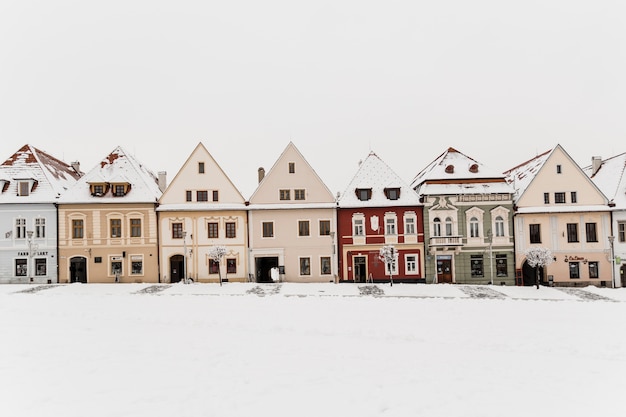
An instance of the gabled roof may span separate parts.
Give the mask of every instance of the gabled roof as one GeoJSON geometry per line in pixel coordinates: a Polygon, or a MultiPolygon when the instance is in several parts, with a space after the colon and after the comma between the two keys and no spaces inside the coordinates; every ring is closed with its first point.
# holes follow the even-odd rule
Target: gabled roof
{"type": "Polygon", "coordinates": [[[411,187],[420,195],[445,195],[465,193],[509,193],[513,191],[506,182],[504,175],[488,168],[483,164],[451,147],[450,147],[415,176],[411,183],[411,187]]]}
{"type": "Polygon", "coordinates": [[[356,173],[342,195],[338,198],[338,207],[343,208],[374,207],[421,206],[417,193],[403,180],[384,162],[373,152],[370,152],[366,159],[361,163],[356,173]],[[357,194],[358,190],[371,190],[371,199],[364,201],[360,200],[357,194]],[[395,200],[389,199],[385,191],[390,189],[400,189],[399,198],[395,200]]]}
{"type": "Polygon", "coordinates": [[[600,161],[599,166],[595,167],[591,165],[583,168],[583,170],[606,196],[610,202],[615,204],[615,208],[626,209],[626,152],[600,161]]]}
{"type": "Polygon", "coordinates": [[[3,182],[3,187],[0,191],[7,187],[0,195],[0,203],[35,203],[54,202],[79,179],[82,173],[70,165],[30,145],[26,144],[0,165],[0,178],[3,182]],[[27,196],[18,196],[17,180],[30,180],[37,184],[27,196]]]}
{"type": "Polygon", "coordinates": [[[234,184],[202,143],[198,143],[165,191],[159,200],[158,211],[191,211],[240,210],[245,209],[245,199],[234,184]],[[208,201],[197,201],[197,191],[208,191],[208,201]],[[191,191],[193,201],[186,201],[186,191],[191,191]],[[212,201],[212,191],[218,191],[218,201],[212,201]],[[203,164],[204,172],[199,172],[199,163],[203,164]]]}
{"type": "Polygon", "coordinates": [[[141,163],[133,156],[125,151],[122,147],[118,146],[87,173],[72,187],[70,191],[60,198],[59,203],[64,204],[90,203],[97,204],[136,203],[156,203],[161,194],[158,184],[158,179],[151,170],[141,163]],[[121,183],[129,183],[130,188],[127,194],[123,196],[115,196],[109,191],[100,196],[91,194],[91,184],[102,183],[121,183]]]}
{"type": "Polygon", "coordinates": [[[504,172],[508,183],[513,187],[517,199],[522,195],[531,182],[535,177],[553,151],[549,150],[504,172]]]}
{"type": "Polygon", "coordinates": [[[315,208],[335,207],[335,198],[326,185],[293,143],[289,143],[269,171],[263,178],[250,198],[250,209],[315,208]],[[291,190],[304,189],[306,194],[305,200],[295,200],[293,194],[289,200],[279,200],[279,192],[282,188],[291,190]],[[295,169],[293,173],[289,172],[289,163],[294,163],[295,169]]]}

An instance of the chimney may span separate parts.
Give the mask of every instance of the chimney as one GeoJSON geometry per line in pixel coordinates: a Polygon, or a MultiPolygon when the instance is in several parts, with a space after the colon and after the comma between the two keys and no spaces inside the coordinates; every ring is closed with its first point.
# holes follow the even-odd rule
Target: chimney
{"type": "Polygon", "coordinates": [[[601,167],[602,163],[602,158],[599,156],[593,156],[592,159],[592,174],[591,176],[595,175],[601,167]]]}
{"type": "Polygon", "coordinates": [[[167,187],[166,171],[159,171],[158,174],[158,186],[162,193],[163,192],[164,192],[167,187]]]}
{"type": "Polygon", "coordinates": [[[80,163],[79,161],[75,161],[71,163],[72,168],[78,173],[80,174],[80,163]]]}
{"type": "Polygon", "coordinates": [[[265,175],[265,171],[263,167],[259,167],[258,170],[258,181],[259,183],[263,180],[265,175]]]}

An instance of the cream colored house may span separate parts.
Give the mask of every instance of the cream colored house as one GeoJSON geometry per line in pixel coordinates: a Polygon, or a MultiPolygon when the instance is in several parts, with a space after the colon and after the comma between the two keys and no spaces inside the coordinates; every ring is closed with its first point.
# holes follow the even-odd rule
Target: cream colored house
{"type": "Polygon", "coordinates": [[[294,144],[290,142],[266,176],[263,169],[259,170],[259,185],[250,199],[249,210],[250,253],[249,268],[256,282],[268,282],[278,280],[292,282],[332,282],[336,280],[336,203],[332,194],[294,144]]]}
{"type": "Polygon", "coordinates": [[[159,178],[133,157],[118,146],[95,167],[76,182],[59,200],[59,282],[64,283],[78,282],[89,283],[140,282],[159,282],[156,204],[164,186],[164,174],[159,178]]]}
{"type": "Polygon", "coordinates": [[[247,258],[247,219],[245,199],[201,142],[199,143],[188,158],[159,200],[158,215],[160,239],[161,276],[163,282],[178,282],[186,278],[198,282],[248,281],[247,258]],[[211,254],[216,247],[223,247],[227,251],[220,260],[212,259],[211,254]]]}
{"type": "Polygon", "coordinates": [[[506,172],[507,178],[516,191],[514,224],[515,229],[516,267],[518,278],[525,285],[534,285],[537,269],[529,266],[526,257],[527,248],[542,247],[549,249],[554,257],[554,262],[539,271],[541,283],[559,286],[612,286],[612,271],[609,252],[609,237],[611,233],[611,217],[608,199],[559,144],[554,148],[506,172]]]}

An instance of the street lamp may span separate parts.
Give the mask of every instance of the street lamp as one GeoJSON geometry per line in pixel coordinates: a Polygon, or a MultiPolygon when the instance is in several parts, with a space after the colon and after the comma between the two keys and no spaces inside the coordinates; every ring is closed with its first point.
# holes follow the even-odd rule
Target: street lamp
{"type": "Polygon", "coordinates": [[[183,283],[187,284],[187,257],[186,238],[187,232],[183,230],[182,234],[183,238],[184,250],[183,269],[183,283]]]}
{"type": "Polygon", "coordinates": [[[37,251],[37,245],[33,244],[33,231],[31,230],[26,231],[27,237],[27,241],[29,250],[28,253],[28,261],[27,270],[28,278],[29,282],[33,282],[33,279],[31,269],[33,266],[33,251],[37,251]]]}
{"type": "Polygon", "coordinates": [[[612,282],[612,288],[615,288],[615,263],[614,248],[614,244],[615,236],[611,235],[608,238],[610,246],[610,260],[611,264],[612,282]]]}

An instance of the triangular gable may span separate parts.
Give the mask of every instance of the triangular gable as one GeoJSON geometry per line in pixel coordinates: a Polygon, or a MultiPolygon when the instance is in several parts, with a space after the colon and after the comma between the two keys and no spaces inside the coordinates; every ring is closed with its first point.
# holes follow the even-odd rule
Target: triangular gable
{"type": "Polygon", "coordinates": [[[412,188],[403,180],[383,161],[374,153],[374,152],[370,152],[367,158],[360,165],[356,173],[344,192],[338,200],[338,207],[376,207],[409,206],[421,205],[418,196],[412,188]],[[399,192],[396,196],[396,190],[399,192]]]}
{"type": "MultiPolygon", "coordinates": [[[[558,203],[559,207],[574,205],[578,207],[604,205],[608,204],[608,200],[602,192],[563,148],[558,144],[553,150],[537,159],[542,162],[533,172],[534,174],[523,190],[520,188],[516,201],[516,206],[520,208],[525,207],[549,206],[554,207],[554,193],[566,193],[566,203],[558,203]],[[576,203],[570,203],[571,192],[576,192],[576,203]],[[549,194],[549,203],[544,203],[544,192],[549,194]]],[[[522,166],[518,168],[508,171],[509,175],[514,176],[522,166]]]]}
{"type": "Polygon", "coordinates": [[[200,209],[200,204],[204,210],[212,206],[223,208],[229,205],[245,207],[245,199],[240,192],[203,144],[199,143],[195,148],[172,180],[158,202],[162,205],[175,205],[182,209],[200,209]],[[197,191],[207,192],[207,201],[197,201],[197,191]],[[187,191],[191,191],[192,201],[187,201],[187,191]],[[213,191],[217,191],[217,202],[213,198],[213,191]]]}
{"type": "Polygon", "coordinates": [[[334,203],[335,199],[332,193],[308,162],[291,141],[269,171],[260,182],[250,199],[250,204],[300,204],[323,203],[334,203]],[[305,190],[305,200],[295,200],[294,190],[305,190]],[[290,190],[289,200],[280,200],[280,190],[290,190]]]}

